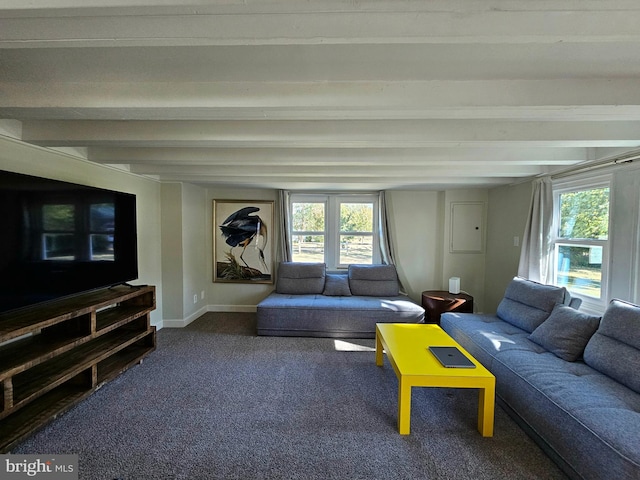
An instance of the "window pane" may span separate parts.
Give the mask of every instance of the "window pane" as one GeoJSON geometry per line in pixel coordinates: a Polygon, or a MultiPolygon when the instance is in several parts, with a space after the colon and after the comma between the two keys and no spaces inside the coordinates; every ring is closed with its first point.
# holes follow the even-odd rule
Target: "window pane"
{"type": "Polygon", "coordinates": [[[341,265],[346,264],[373,264],[373,254],[372,237],[368,235],[367,236],[359,235],[340,235],[340,258],[339,262],[341,265]]]}
{"type": "MultiPolygon", "coordinates": [[[[373,204],[369,203],[340,203],[340,232],[373,232],[373,204]]],[[[340,262],[343,263],[350,263],[348,262],[340,262]]]]}
{"type": "Polygon", "coordinates": [[[560,195],[560,214],[559,237],[563,238],[584,239],[595,239],[606,240],[608,236],[609,210],[609,187],[564,193],[560,195]]]}
{"type": "Polygon", "coordinates": [[[292,261],[297,262],[325,262],[324,255],[324,235],[292,235],[292,261]]]}
{"type": "Polygon", "coordinates": [[[42,207],[43,221],[43,229],[46,231],[73,231],[75,224],[75,212],[74,205],[66,204],[53,205],[49,204],[42,207]]]}
{"type": "Polygon", "coordinates": [[[557,250],[557,285],[564,286],[573,293],[587,296],[599,299],[601,295],[602,261],[603,246],[586,246],[566,245],[560,244],[556,246],[557,250]]]}
{"type": "Polygon", "coordinates": [[[115,205],[112,203],[105,203],[101,204],[90,204],[90,228],[92,232],[114,232],[115,210],[115,205]]]}
{"type": "Polygon", "coordinates": [[[318,232],[325,232],[325,207],[324,203],[292,203],[292,227],[293,231],[318,232]]]}
{"type": "Polygon", "coordinates": [[[72,261],[76,259],[75,255],[74,234],[46,233],[42,236],[43,245],[42,246],[43,253],[42,255],[44,260],[67,261],[72,261]]]}
{"type": "Polygon", "coordinates": [[[113,235],[109,234],[90,234],[91,245],[90,260],[95,261],[114,261],[113,239],[113,235]]]}

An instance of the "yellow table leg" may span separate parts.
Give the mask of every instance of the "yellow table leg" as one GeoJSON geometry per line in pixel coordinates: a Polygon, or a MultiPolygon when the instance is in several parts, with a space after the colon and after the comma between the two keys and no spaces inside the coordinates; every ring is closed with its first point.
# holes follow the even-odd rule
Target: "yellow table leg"
{"type": "Polygon", "coordinates": [[[381,340],[379,335],[377,333],[376,335],[376,365],[379,366],[383,366],[383,348],[381,340]]]}
{"type": "Polygon", "coordinates": [[[401,375],[398,380],[398,426],[399,434],[404,435],[410,435],[411,402],[411,385],[405,378],[404,382],[401,375]]]}
{"type": "Polygon", "coordinates": [[[484,388],[480,388],[479,391],[478,414],[478,429],[482,436],[487,437],[493,437],[495,402],[495,385],[484,388]]]}

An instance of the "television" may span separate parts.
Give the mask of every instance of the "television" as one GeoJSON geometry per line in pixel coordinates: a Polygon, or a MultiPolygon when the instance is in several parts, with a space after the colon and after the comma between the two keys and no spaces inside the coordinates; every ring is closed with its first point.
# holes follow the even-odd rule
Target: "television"
{"type": "Polygon", "coordinates": [[[55,180],[4,171],[0,171],[0,313],[7,312],[69,296],[134,280],[138,277],[137,256],[136,195],[55,180]]]}

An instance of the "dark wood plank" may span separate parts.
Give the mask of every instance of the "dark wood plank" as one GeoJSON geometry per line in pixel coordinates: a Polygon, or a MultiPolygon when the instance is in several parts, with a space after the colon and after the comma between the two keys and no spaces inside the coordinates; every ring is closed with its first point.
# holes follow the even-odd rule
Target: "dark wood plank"
{"type": "Polygon", "coordinates": [[[119,302],[125,302],[138,296],[148,294],[155,300],[155,290],[154,286],[136,287],[119,286],[100,290],[48,303],[44,306],[34,306],[17,311],[0,314],[0,343],[64,321],[82,315],[91,313],[119,302]]]}
{"type": "Polygon", "coordinates": [[[120,304],[119,306],[107,309],[97,313],[96,326],[96,332],[104,332],[112,330],[121,326],[135,319],[145,315],[154,309],[147,305],[136,305],[120,304]]]}
{"type": "Polygon", "coordinates": [[[55,337],[39,335],[40,334],[13,342],[0,349],[0,380],[19,373],[67,351],[77,346],[86,341],[90,340],[91,336],[79,336],[67,337],[55,336],[55,337]]]}

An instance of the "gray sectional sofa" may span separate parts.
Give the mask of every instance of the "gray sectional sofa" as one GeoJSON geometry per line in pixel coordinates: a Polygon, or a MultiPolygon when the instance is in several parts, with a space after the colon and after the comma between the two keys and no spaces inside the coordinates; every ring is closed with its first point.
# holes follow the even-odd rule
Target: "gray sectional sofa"
{"type": "Polygon", "coordinates": [[[327,273],[325,263],[300,263],[284,262],[279,265],[275,291],[257,305],[257,335],[329,337],[334,338],[375,338],[375,324],[383,322],[406,323],[424,323],[425,310],[408,297],[400,294],[397,272],[394,265],[351,265],[346,273],[327,273]]]}
{"type": "Polygon", "coordinates": [[[625,480],[640,479],[640,307],[620,300],[612,300],[601,318],[588,315],[568,306],[568,294],[564,288],[539,284],[515,277],[508,287],[495,315],[483,314],[447,313],[442,315],[440,326],[497,377],[496,391],[499,402],[558,464],[571,478],[595,480],[608,479],[625,480]]]}

